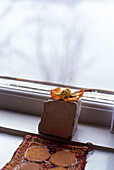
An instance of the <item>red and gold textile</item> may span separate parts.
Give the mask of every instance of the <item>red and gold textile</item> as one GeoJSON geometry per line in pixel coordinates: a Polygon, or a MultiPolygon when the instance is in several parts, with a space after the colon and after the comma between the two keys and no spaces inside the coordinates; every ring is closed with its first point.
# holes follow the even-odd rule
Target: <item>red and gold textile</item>
{"type": "MultiPolygon", "coordinates": [[[[51,170],[56,169],[60,170],[64,169],[73,170],[84,170],[85,166],[87,162],[87,155],[89,151],[91,151],[90,147],[94,145],[90,144],[86,144],[84,145],[76,143],[77,144],[72,144],[60,142],[44,138],[40,137],[42,136],[36,136],[28,135],[24,137],[23,141],[17,149],[14,154],[10,162],[5,165],[2,169],[3,170],[13,170],[11,169],[17,170],[26,169],[26,166],[37,167],[38,165],[38,169],[45,170],[49,169],[51,170]],[[57,153],[55,157],[57,158],[58,153],[60,154],[62,153],[63,155],[65,151],[66,157],[67,155],[66,153],[68,152],[68,156],[71,154],[73,156],[73,163],[71,164],[70,165],[67,159],[65,160],[63,160],[65,163],[63,166],[62,164],[62,158],[59,166],[53,163],[53,162],[57,162],[60,161],[60,158],[57,160],[52,161],[53,158],[55,153],[57,153]],[[33,155],[33,157],[32,161],[26,159],[27,151],[31,148],[33,148],[32,153],[33,155]],[[35,155],[33,153],[36,147],[37,148],[37,152],[39,150],[38,156],[40,157],[40,160],[37,160],[35,155]],[[46,154],[43,155],[43,154],[44,150],[46,154]],[[49,155],[47,152],[49,151],[49,155]],[[41,148],[46,148],[44,149],[41,148]]],[[[72,158],[70,159],[69,159],[72,163],[72,158]]],[[[33,170],[35,168],[31,169],[33,170]]]]}

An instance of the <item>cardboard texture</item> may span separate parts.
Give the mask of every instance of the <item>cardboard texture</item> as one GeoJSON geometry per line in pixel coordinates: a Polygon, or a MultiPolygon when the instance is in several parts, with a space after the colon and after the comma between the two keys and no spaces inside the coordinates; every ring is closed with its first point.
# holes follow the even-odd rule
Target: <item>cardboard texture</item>
{"type": "Polygon", "coordinates": [[[72,138],[76,130],[78,123],[78,119],[80,114],[81,106],[81,100],[79,99],[78,101],[74,102],[66,102],[62,100],[57,100],[51,99],[44,103],[44,110],[41,117],[41,121],[39,124],[39,133],[46,134],[46,135],[50,135],[63,138],[70,139],[72,138]]]}

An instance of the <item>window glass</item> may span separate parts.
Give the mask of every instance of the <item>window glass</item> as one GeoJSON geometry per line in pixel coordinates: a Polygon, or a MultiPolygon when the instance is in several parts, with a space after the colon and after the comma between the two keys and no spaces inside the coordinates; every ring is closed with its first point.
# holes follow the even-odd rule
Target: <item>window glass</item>
{"type": "Polygon", "coordinates": [[[105,0],[79,0],[41,0],[19,0],[15,1],[11,0],[0,0],[0,76],[6,76],[24,78],[28,79],[53,82],[79,86],[81,87],[94,88],[109,90],[114,90],[114,82],[113,78],[114,68],[113,64],[114,62],[114,13],[114,5],[113,1],[105,0]]]}

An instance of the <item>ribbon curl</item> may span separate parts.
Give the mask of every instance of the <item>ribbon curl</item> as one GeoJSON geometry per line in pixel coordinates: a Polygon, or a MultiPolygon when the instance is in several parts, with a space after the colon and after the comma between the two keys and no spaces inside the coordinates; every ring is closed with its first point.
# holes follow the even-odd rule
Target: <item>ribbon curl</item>
{"type": "Polygon", "coordinates": [[[83,96],[84,92],[84,90],[82,89],[79,91],[77,91],[73,93],[72,94],[69,88],[64,89],[66,90],[61,90],[61,88],[59,87],[56,88],[51,90],[51,98],[56,99],[61,99],[67,102],[77,101],[79,98],[83,96]]]}

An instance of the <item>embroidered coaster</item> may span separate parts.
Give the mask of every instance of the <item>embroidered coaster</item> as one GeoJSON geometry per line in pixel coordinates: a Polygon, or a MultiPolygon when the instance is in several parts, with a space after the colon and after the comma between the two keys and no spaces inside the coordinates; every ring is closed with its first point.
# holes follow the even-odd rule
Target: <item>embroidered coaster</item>
{"type": "Polygon", "coordinates": [[[66,170],[64,169],[73,170],[84,170],[86,163],[87,155],[89,151],[93,150],[93,145],[89,143],[88,143],[84,145],[73,144],[69,144],[61,142],[55,141],[37,136],[28,135],[24,137],[23,141],[17,149],[14,154],[10,162],[5,165],[2,169],[3,170],[13,170],[11,169],[18,170],[30,170],[28,169],[37,170],[48,170],[46,169],[53,170],[66,170]]]}

